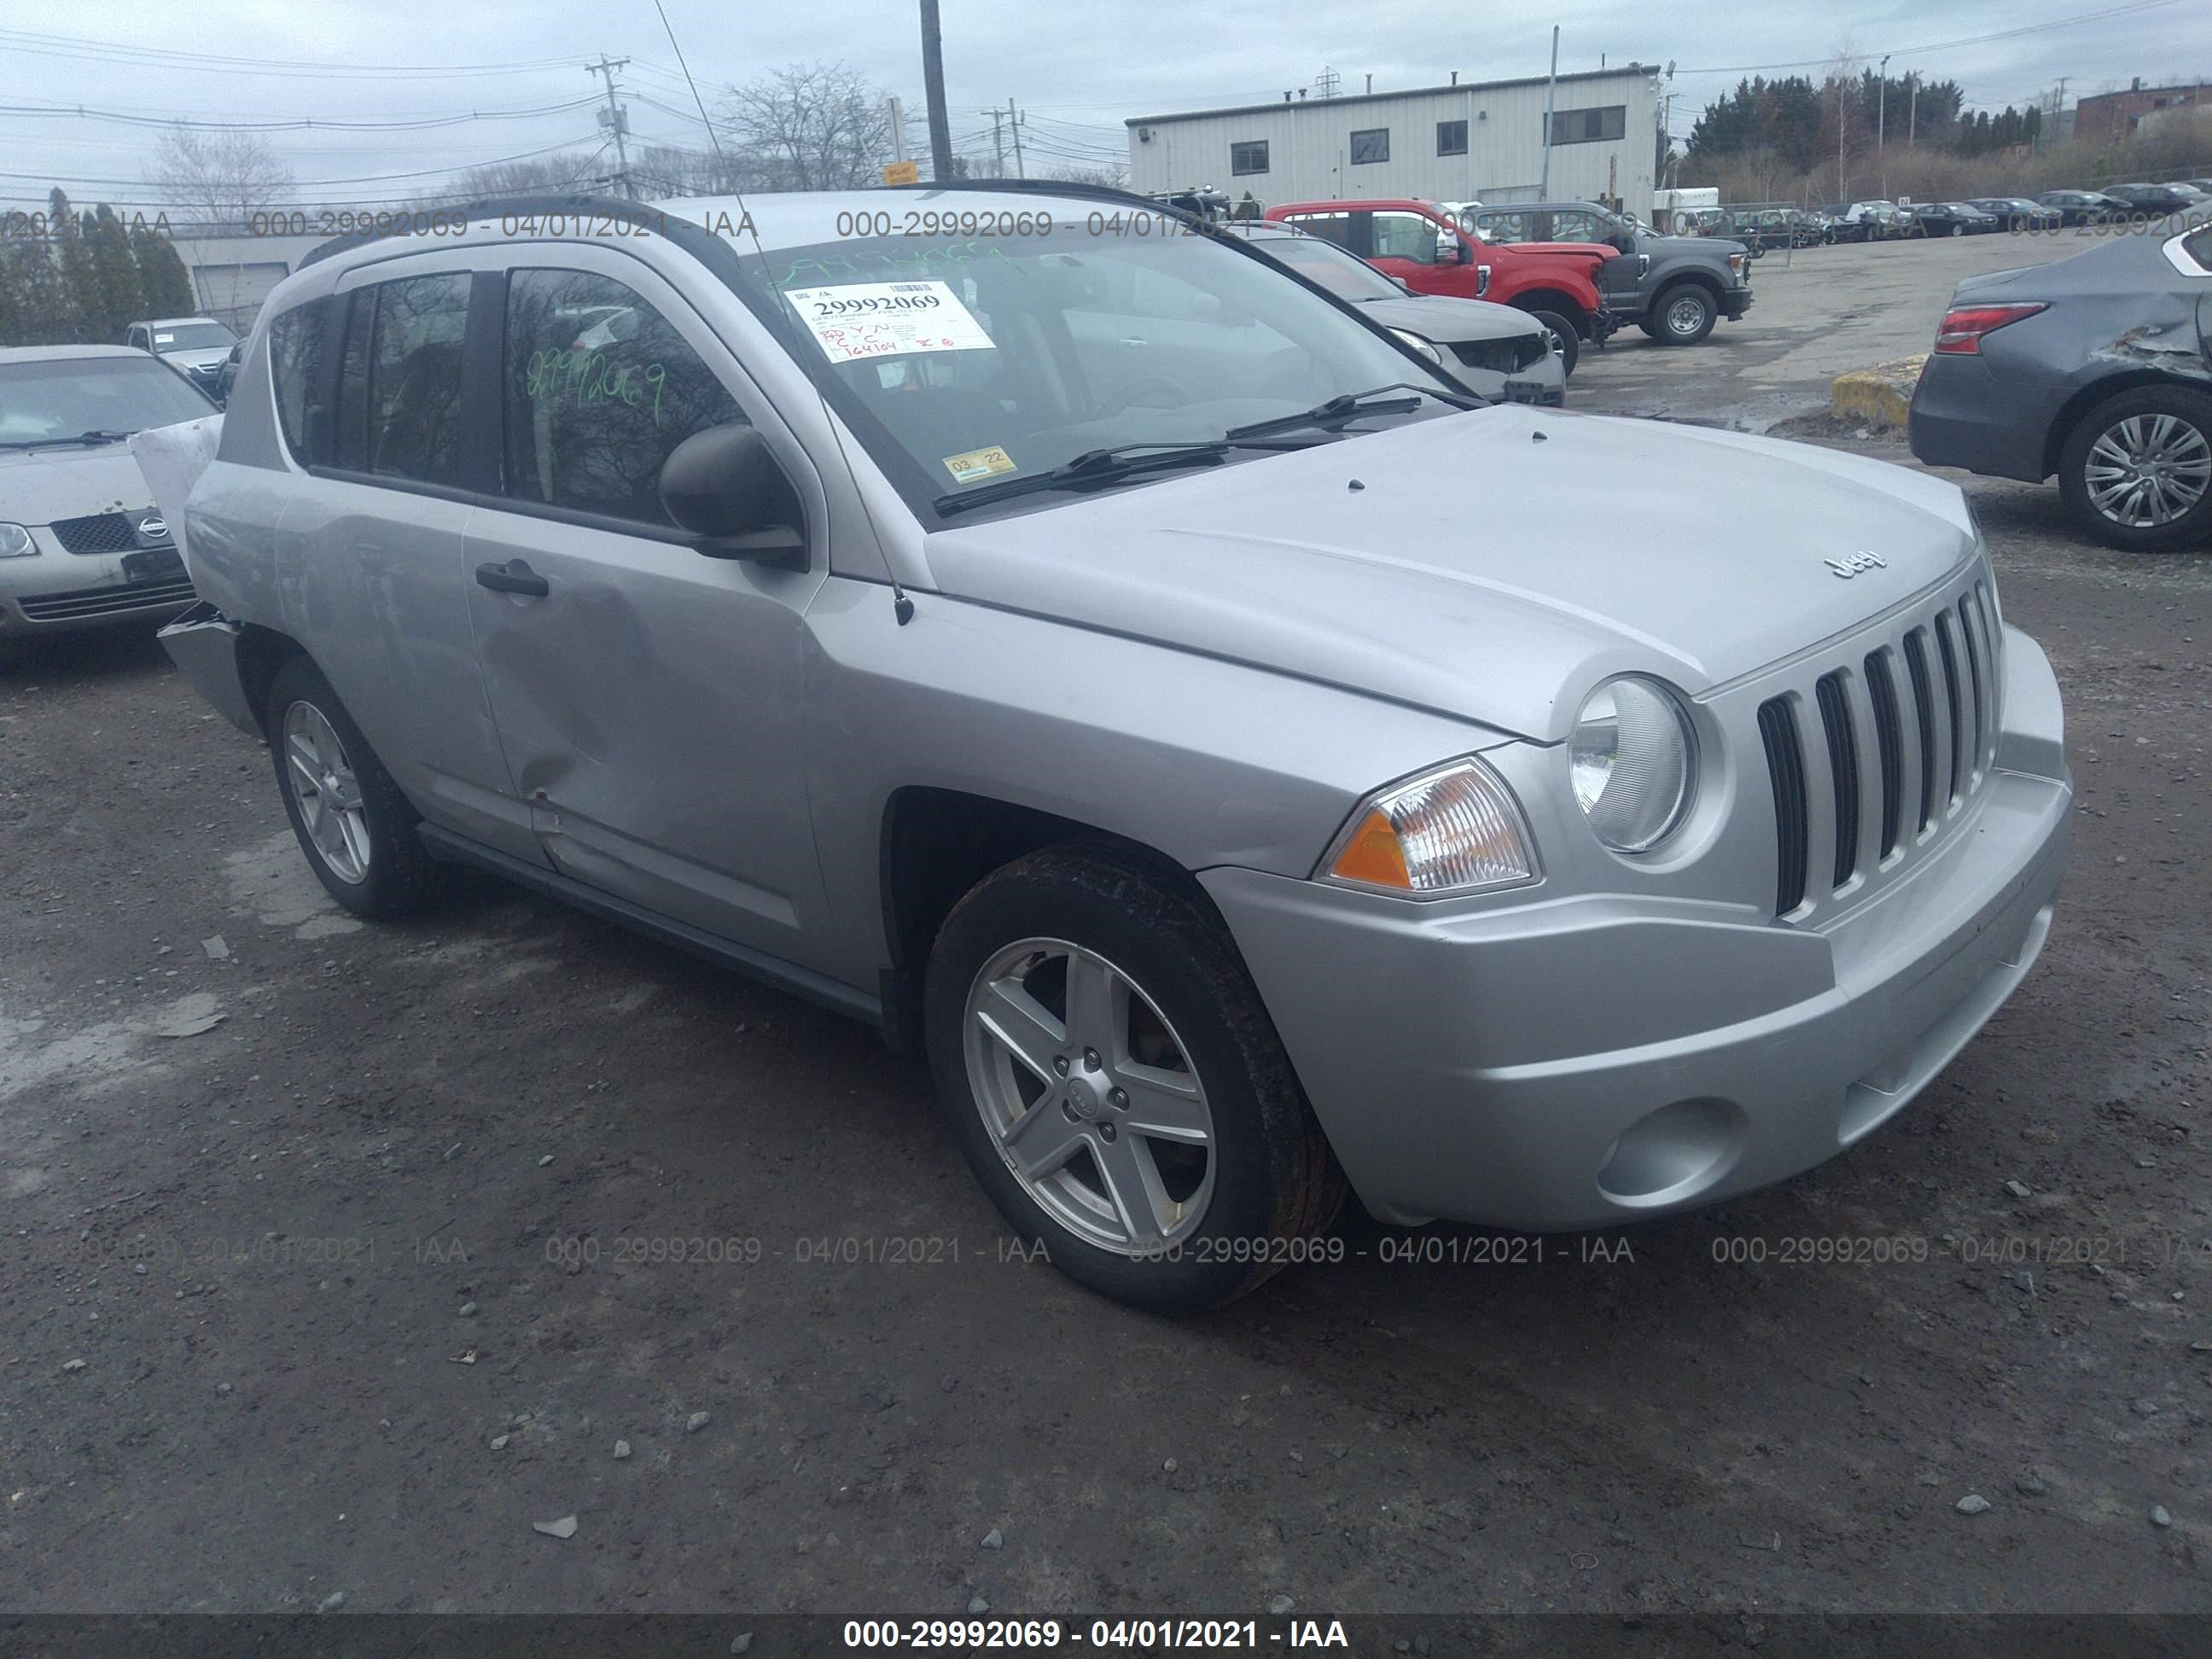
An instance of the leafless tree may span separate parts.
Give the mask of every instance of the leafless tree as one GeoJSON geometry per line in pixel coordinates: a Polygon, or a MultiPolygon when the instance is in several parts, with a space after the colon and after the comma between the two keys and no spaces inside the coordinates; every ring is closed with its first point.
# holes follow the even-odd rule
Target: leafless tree
{"type": "Polygon", "coordinates": [[[158,142],[149,181],[167,200],[202,222],[241,230],[252,214],[291,199],[294,177],[261,134],[234,129],[198,130],[180,124],[166,131],[158,142]]]}
{"type": "Polygon", "coordinates": [[[1071,164],[1049,167],[1040,175],[1046,179],[1097,187],[1122,189],[1127,186],[1127,173],[1125,167],[1105,166],[1085,166],[1071,164]]]}
{"type": "Polygon", "coordinates": [[[767,174],[760,188],[787,190],[851,189],[880,182],[879,167],[892,157],[892,147],[884,97],[858,72],[844,64],[790,64],[728,92],[721,106],[722,118],[739,145],[759,161],[767,174]]]}

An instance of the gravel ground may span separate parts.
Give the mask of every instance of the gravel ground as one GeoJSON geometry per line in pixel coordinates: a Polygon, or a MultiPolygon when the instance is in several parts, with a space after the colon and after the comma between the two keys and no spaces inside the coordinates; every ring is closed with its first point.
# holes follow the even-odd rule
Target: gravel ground
{"type": "Polygon", "coordinates": [[[2212,722],[2212,558],[2125,559],[2081,544],[2048,490],[1975,485],[2012,619],[2045,642],[2068,691],[2080,808],[2075,865],[2043,963],[1980,1038],[1893,1124],[1818,1172],[1720,1210],[1608,1235],[1545,1240],[1540,1261],[1474,1266],[1484,1235],[1343,1223],[1344,1263],[1294,1269],[1225,1314],[1170,1323],[1121,1310],[1016,1255],[933,1115],[923,1076],[859,1028],[484,878],[431,920],[362,929],[330,907],[295,850],[261,750],[203,708],[143,633],[0,653],[0,1610],[511,1611],[1011,1613],[1333,1611],[2204,1610],[2212,1328],[2205,736],[2212,722]]]}

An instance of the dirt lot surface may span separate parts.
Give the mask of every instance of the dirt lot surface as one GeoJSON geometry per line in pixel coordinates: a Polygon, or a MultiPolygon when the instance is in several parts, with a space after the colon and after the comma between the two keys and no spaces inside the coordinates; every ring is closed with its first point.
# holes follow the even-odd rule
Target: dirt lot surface
{"type": "MultiPolygon", "coordinates": [[[[933,1117],[923,1075],[858,1027],[484,878],[432,920],[364,929],[332,909],[295,850],[262,751],[204,709],[143,633],[0,653],[0,1609],[829,1612],[1265,1612],[1276,1596],[1316,1612],[2206,1609],[2212,1526],[2212,1156],[2206,737],[2212,722],[2212,556],[2130,560],[2079,541],[2050,490],[1973,483],[2011,620],[2044,641],[2066,687],[2080,811],[2075,862],[2043,963],[1980,1038],[1897,1121],[1819,1172],[1714,1212],[1544,1246],[1540,1263],[1386,1262],[1404,1248],[1472,1255],[1480,1234],[1391,1234],[1351,1217],[1344,1265],[1293,1269],[1225,1314],[1171,1323],[1127,1313],[1018,1258],[933,1117]]],[[[1577,406],[1664,403],[1696,419],[1763,422],[1820,376],[1717,369],[1807,351],[1824,325],[1763,275],[1760,307],[1704,356],[1631,346],[1576,376],[1577,406]]],[[[1996,240],[1873,252],[1922,337],[1964,256],[2004,264],[1996,240]],[[1918,284],[1890,270],[1893,254],[1929,256],[1918,284]]],[[[1735,526],[1746,543],[1788,540],[1787,521],[1735,526]]]]}

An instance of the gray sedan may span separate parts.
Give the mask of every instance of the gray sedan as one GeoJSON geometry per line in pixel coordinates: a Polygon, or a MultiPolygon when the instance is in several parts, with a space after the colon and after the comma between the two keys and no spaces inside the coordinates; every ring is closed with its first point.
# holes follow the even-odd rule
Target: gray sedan
{"type": "Polygon", "coordinates": [[[1407,340],[1470,390],[1487,398],[1563,405],[1568,370],[1556,336],[1524,311],[1486,301],[1415,293],[1352,252],[1321,237],[1268,222],[1235,228],[1266,255],[1349,304],[1359,307],[1364,316],[1407,340]]]}
{"type": "Polygon", "coordinates": [[[2174,220],[2150,236],[2119,236],[2072,258],[2048,264],[1970,277],[1957,286],[1911,401],[1910,434],[1912,451],[1922,461],[2034,483],[2056,475],[2067,508],[2087,532],[2116,549],[2153,552],[2189,544],[2212,534],[2212,364],[2201,316],[2212,291],[2212,228],[2174,220]]]}

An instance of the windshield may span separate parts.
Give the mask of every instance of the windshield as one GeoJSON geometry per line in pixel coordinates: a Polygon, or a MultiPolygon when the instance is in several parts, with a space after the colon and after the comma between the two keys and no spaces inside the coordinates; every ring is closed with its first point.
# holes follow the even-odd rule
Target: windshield
{"type": "Polygon", "coordinates": [[[154,349],[158,352],[230,347],[236,343],[237,337],[228,328],[217,322],[199,322],[155,325],[151,331],[154,349]]]}
{"type": "Polygon", "coordinates": [[[129,432],[196,419],[211,413],[212,404],[172,369],[142,356],[52,360],[0,365],[0,446],[68,438],[91,432],[129,432]]]}
{"type": "MultiPolygon", "coordinates": [[[[1215,442],[1233,428],[1293,416],[1338,398],[1413,380],[1421,388],[1395,420],[1449,413],[1460,394],[1430,368],[1268,264],[1170,216],[1116,215],[1097,225],[1039,222],[1040,234],[946,241],[866,237],[768,252],[768,277],[799,332],[805,365],[919,514],[941,498],[1040,475],[1103,449],[1215,442]]],[[[1370,430],[1379,416],[1363,414],[1350,431],[1370,430]]],[[[1231,459],[1242,463],[1266,452],[1238,448],[1231,459]]]]}
{"type": "Polygon", "coordinates": [[[1254,246],[1265,255],[1297,270],[1302,275],[1340,297],[1351,301],[1406,298],[1405,291],[1382,273],[1348,251],[1316,238],[1290,236],[1255,240],[1254,246]]]}

